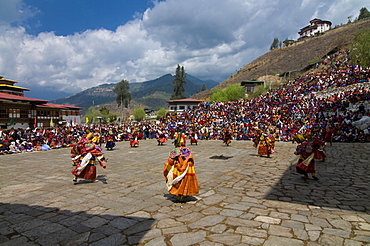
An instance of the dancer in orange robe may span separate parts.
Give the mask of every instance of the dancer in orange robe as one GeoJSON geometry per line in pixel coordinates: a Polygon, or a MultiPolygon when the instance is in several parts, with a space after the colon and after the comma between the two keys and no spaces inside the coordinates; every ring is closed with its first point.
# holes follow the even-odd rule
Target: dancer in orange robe
{"type": "Polygon", "coordinates": [[[168,190],[170,194],[178,196],[178,200],[182,202],[183,196],[193,196],[199,193],[199,187],[198,182],[196,176],[194,165],[194,160],[191,149],[187,147],[179,147],[171,151],[168,160],[164,165],[164,177],[166,181],[166,185],[168,190]]]}

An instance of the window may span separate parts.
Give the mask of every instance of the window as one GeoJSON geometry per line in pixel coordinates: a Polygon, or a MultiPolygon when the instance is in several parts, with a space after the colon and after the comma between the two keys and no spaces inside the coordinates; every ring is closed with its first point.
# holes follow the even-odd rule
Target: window
{"type": "Polygon", "coordinates": [[[28,110],[20,110],[20,118],[28,118],[28,110]]]}
{"type": "Polygon", "coordinates": [[[254,86],[246,86],[245,89],[246,93],[253,93],[254,91],[254,86]]]}
{"type": "Polygon", "coordinates": [[[9,118],[20,118],[20,109],[9,109],[9,118]]]}
{"type": "Polygon", "coordinates": [[[0,118],[9,118],[7,117],[8,115],[7,110],[5,109],[0,109],[0,118]]]}
{"type": "Polygon", "coordinates": [[[35,110],[29,110],[28,113],[28,118],[36,118],[37,116],[37,111],[35,110]]]}

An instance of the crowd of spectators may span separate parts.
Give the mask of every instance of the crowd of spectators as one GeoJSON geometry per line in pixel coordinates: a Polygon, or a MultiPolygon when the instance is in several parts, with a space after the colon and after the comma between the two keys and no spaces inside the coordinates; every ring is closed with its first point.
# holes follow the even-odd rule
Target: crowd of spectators
{"type": "Polygon", "coordinates": [[[348,52],[338,52],[328,57],[312,71],[251,100],[244,99],[228,102],[206,102],[199,104],[197,108],[178,113],[170,113],[165,117],[156,121],[127,122],[123,124],[66,126],[50,129],[20,129],[2,130],[0,137],[0,153],[13,153],[67,147],[90,132],[99,133],[102,139],[108,136],[113,136],[116,141],[124,141],[129,139],[130,134],[137,132],[140,139],[157,138],[160,134],[165,134],[167,138],[172,138],[176,131],[183,131],[188,137],[196,135],[198,139],[223,139],[225,130],[231,131],[234,140],[250,140],[254,138],[253,128],[257,127],[265,132],[272,131],[276,140],[281,141],[293,141],[295,133],[301,133],[314,132],[317,136],[323,138],[326,134],[331,134],[332,140],[342,142],[370,142],[370,123],[357,127],[355,123],[364,117],[370,116],[370,69],[349,64],[348,52]]]}

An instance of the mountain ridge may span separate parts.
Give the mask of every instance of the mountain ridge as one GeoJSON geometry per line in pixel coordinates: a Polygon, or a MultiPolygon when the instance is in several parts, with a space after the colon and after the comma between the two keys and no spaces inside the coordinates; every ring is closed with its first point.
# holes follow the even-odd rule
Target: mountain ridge
{"type": "MultiPolygon", "coordinates": [[[[169,73],[155,79],[143,82],[137,82],[129,83],[129,90],[131,93],[132,99],[130,103],[132,108],[139,107],[155,109],[160,108],[167,108],[167,102],[173,93],[173,83],[172,81],[175,77],[169,73]]],[[[63,98],[52,100],[49,102],[60,104],[67,104],[82,107],[84,112],[91,106],[96,106],[105,107],[114,112],[119,111],[115,101],[117,95],[112,91],[116,83],[110,83],[108,84],[102,84],[98,86],[92,87],[76,94],[63,98]]],[[[218,83],[211,80],[203,81],[189,74],[186,74],[185,96],[187,97],[200,92],[203,85],[210,89],[217,85],[218,83]]]]}

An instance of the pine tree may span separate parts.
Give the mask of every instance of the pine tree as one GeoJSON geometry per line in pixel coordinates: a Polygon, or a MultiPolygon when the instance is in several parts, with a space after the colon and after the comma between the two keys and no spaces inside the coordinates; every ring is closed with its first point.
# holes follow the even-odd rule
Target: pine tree
{"type": "Polygon", "coordinates": [[[179,64],[176,69],[176,71],[175,78],[171,81],[174,83],[173,87],[174,93],[171,97],[171,99],[181,99],[185,98],[184,94],[185,90],[185,84],[187,83],[185,80],[186,76],[185,71],[183,65],[181,68],[179,64]]]}
{"type": "Polygon", "coordinates": [[[367,9],[367,8],[364,7],[360,9],[360,15],[359,13],[358,20],[359,20],[363,19],[368,18],[370,17],[370,13],[367,9]]]}
{"type": "Polygon", "coordinates": [[[270,47],[270,51],[271,50],[275,49],[279,47],[279,44],[280,42],[278,38],[274,38],[273,42],[270,47]]]}

